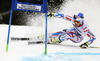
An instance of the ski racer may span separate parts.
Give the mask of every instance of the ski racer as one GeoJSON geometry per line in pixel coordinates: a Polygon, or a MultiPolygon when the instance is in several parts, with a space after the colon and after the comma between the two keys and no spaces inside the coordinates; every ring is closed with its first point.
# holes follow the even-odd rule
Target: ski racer
{"type": "Polygon", "coordinates": [[[61,18],[65,20],[67,20],[71,22],[72,22],[73,27],[72,27],[69,29],[65,29],[61,31],[59,31],[55,33],[50,33],[48,36],[48,43],[52,44],[59,43],[66,40],[70,40],[75,43],[78,43],[82,41],[85,37],[87,35],[90,39],[86,42],[80,45],[81,48],[88,48],[89,45],[93,43],[92,42],[96,39],[95,36],[90,30],[88,26],[84,20],[84,16],[83,13],[78,13],[78,15],[70,16],[58,13],[50,13],[49,12],[48,17],[54,17],[61,18]]]}

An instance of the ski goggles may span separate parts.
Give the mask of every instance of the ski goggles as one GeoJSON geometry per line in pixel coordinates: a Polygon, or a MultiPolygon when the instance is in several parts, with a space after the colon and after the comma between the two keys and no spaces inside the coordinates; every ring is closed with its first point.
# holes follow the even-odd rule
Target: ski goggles
{"type": "Polygon", "coordinates": [[[76,24],[80,24],[80,21],[74,20],[75,25],[76,24]]]}
{"type": "Polygon", "coordinates": [[[73,23],[80,24],[80,22],[84,19],[80,18],[75,18],[77,19],[73,21],[75,22],[73,23]]]}

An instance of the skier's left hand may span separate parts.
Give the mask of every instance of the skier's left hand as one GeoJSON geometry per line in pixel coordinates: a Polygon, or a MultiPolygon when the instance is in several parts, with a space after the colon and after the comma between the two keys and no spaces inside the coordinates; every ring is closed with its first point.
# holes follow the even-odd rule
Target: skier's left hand
{"type": "Polygon", "coordinates": [[[88,48],[89,44],[88,42],[85,43],[80,45],[81,48],[84,49],[88,48]]]}
{"type": "Polygon", "coordinates": [[[54,13],[48,13],[47,16],[50,17],[54,17],[54,13]]]}

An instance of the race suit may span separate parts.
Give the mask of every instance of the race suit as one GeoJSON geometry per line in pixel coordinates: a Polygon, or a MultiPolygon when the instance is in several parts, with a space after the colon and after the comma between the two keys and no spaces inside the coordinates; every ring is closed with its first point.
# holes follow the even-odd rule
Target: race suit
{"type": "Polygon", "coordinates": [[[67,15],[56,13],[54,13],[54,17],[61,18],[69,21],[72,22],[73,25],[74,26],[69,29],[66,29],[61,31],[57,31],[59,32],[49,34],[50,37],[53,38],[59,36],[60,41],[70,40],[76,43],[78,43],[82,41],[85,37],[86,35],[90,38],[87,42],[89,43],[89,45],[96,39],[94,33],[93,35],[85,21],[82,21],[82,23],[79,27],[75,27],[74,22],[74,21],[73,17],[67,15]]]}

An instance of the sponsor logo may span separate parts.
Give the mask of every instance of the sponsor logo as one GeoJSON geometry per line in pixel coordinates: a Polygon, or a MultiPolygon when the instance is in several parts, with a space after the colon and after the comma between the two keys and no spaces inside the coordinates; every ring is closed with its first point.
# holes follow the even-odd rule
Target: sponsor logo
{"type": "Polygon", "coordinates": [[[28,10],[41,11],[41,6],[33,5],[21,4],[18,3],[17,5],[17,9],[23,9],[28,10]]]}

